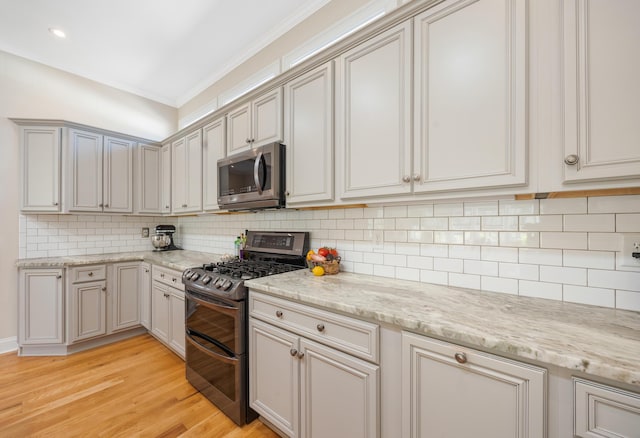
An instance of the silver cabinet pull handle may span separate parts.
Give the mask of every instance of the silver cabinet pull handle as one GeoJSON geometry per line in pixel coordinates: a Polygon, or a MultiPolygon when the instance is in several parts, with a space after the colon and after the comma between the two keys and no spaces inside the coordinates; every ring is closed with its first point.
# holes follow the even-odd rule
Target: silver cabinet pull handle
{"type": "Polygon", "coordinates": [[[283,314],[283,312],[279,310],[277,312],[276,310],[276,315],[278,318],[282,318],[283,314]]]}
{"type": "Polygon", "coordinates": [[[318,324],[317,326],[317,330],[320,332],[324,332],[325,328],[324,324],[318,324]]]}
{"type": "Polygon", "coordinates": [[[467,358],[465,353],[455,353],[454,356],[455,360],[459,363],[462,364],[467,363],[467,358]]]}
{"type": "Polygon", "coordinates": [[[293,347],[290,351],[290,355],[292,356],[296,356],[298,353],[299,352],[295,349],[293,347]]]}
{"type": "Polygon", "coordinates": [[[575,154],[569,154],[571,155],[567,155],[564,159],[564,163],[568,165],[575,165],[577,164],[579,160],[579,156],[575,154]]]}

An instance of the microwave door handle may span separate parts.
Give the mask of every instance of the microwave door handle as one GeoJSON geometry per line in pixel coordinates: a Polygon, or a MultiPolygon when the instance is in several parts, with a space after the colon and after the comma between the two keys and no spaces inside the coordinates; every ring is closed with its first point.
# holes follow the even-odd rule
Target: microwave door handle
{"type": "Polygon", "coordinates": [[[254,180],[258,193],[258,194],[262,195],[263,189],[263,185],[262,185],[260,180],[259,173],[260,168],[263,158],[263,152],[259,152],[259,153],[255,160],[254,165],[254,180]]]}

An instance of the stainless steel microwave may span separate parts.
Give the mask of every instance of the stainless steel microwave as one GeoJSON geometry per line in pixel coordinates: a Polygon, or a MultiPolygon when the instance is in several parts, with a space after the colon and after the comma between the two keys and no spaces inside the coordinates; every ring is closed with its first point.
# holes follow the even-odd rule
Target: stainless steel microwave
{"type": "Polygon", "coordinates": [[[247,210],[255,210],[269,208],[280,208],[285,206],[285,146],[278,143],[272,143],[232,155],[217,162],[218,188],[218,204],[220,208],[232,211],[247,210]]]}

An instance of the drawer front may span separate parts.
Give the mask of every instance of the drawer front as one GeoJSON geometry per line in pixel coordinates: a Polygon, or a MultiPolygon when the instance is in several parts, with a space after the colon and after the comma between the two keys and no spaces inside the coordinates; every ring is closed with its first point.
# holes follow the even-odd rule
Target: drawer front
{"type": "Polygon", "coordinates": [[[181,280],[183,272],[155,265],[153,265],[152,270],[152,279],[167,285],[183,290],[184,288],[181,280]]]}
{"type": "Polygon", "coordinates": [[[574,405],[575,409],[574,422],[574,432],[577,437],[591,438],[604,437],[640,437],[640,394],[635,393],[577,378],[574,378],[574,405]]]}
{"type": "Polygon", "coordinates": [[[106,265],[89,265],[87,266],[82,266],[74,267],[69,270],[70,274],[71,282],[75,283],[91,281],[102,280],[106,279],[106,265]]]}
{"type": "Polygon", "coordinates": [[[250,315],[279,327],[287,329],[297,334],[319,342],[350,354],[375,363],[379,363],[379,326],[374,324],[285,300],[251,291],[249,295],[250,315]]]}

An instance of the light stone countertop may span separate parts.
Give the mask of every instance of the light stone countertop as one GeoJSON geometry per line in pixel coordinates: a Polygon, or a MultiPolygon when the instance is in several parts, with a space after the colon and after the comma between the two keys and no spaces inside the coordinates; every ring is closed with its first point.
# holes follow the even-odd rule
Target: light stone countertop
{"type": "Polygon", "coordinates": [[[315,277],[307,269],[278,275],[249,280],[244,283],[252,289],[276,296],[369,320],[392,325],[404,330],[439,338],[498,354],[503,353],[525,359],[529,359],[633,385],[640,385],[640,313],[505,294],[461,289],[437,285],[347,273],[315,277]]]}
{"type": "Polygon", "coordinates": [[[75,266],[105,263],[110,263],[132,261],[144,261],[177,270],[182,271],[188,268],[212,262],[218,262],[221,256],[217,254],[185,250],[174,250],[172,251],[144,251],[91,255],[21,259],[17,260],[16,265],[20,268],[61,268],[75,266]]]}

